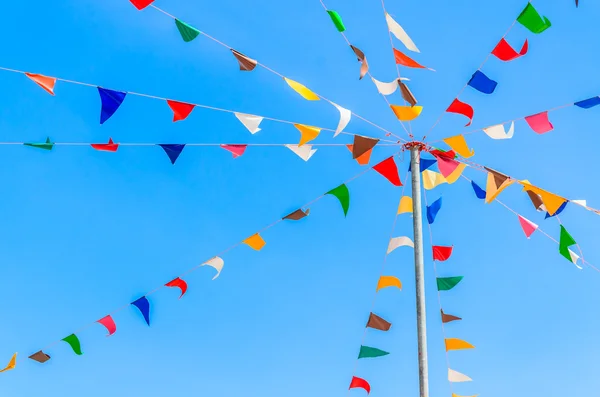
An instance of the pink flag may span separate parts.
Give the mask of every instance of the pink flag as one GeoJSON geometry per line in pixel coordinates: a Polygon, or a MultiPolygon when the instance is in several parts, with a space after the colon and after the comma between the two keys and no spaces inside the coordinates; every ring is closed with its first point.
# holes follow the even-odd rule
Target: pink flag
{"type": "Polygon", "coordinates": [[[114,321],[110,315],[107,315],[101,319],[97,321],[97,322],[101,324],[106,328],[109,333],[107,336],[113,335],[116,331],[116,325],[114,321]]]}
{"type": "Polygon", "coordinates": [[[247,147],[247,145],[226,145],[224,143],[221,147],[226,150],[227,150],[233,154],[233,158],[235,158],[239,157],[244,154],[245,151],[247,147]]]}
{"type": "Polygon", "coordinates": [[[437,161],[440,172],[445,178],[452,174],[460,164],[458,161],[452,159],[448,159],[440,156],[440,157],[436,156],[437,161]]]}
{"type": "Polygon", "coordinates": [[[539,134],[546,133],[553,130],[553,126],[550,122],[548,116],[548,110],[531,116],[525,117],[525,119],[528,124],[533,131],[539,134]]]}
{"type": "Polygon", "coordinates": [[[528,240],[533,233],[538,227],[538,225],[519,215],[518,217],[522,228],[528,240]]]}

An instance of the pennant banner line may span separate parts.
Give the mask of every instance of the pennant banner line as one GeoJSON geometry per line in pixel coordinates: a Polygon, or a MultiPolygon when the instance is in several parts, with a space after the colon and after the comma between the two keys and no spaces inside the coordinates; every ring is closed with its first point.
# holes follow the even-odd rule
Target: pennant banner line
{"type": "MultiPolygon", "coordinates": [[[[223,264],[210,264],[213,260],[244,244],[248,245],[255,250],[259,250],[263,247],[265,243],[260,234],[282,222],[287,219],[295,220],[301,218],[295,218],[290,215],[280,218],[256,232],[253,236],[232,245],[218,253],[210,259],[192,267],[180,274],[177,278],[166,284],[162,284],[149,292],[137,301],[123,305],[109,313],[103,319],[109,318],[115,314],[124,310],[135,304],[144,315],[146,322],[150,324],[147,298],[144,302],[140,301],[166,287],[170,287],[174,285],[179,286],[183,294],[187,288],[187,284],[183,283],[183,288],[181,281],[187,275],[196,271],[201,267],[206,264],[216,268],[219,274],[223,264]],[[178,283],[172,284],[178,280],[178,283]]],[[[98,320],[85,325],[74,332],[69,338],[78,344],[80,343],[75,335],[87,329],[96,324],[98,320]]],[[[61,339],[53,342],[45,346],[31,357],[47,356],[42,351],[48,349],[67,339],[61,339]]],[[[304,211],[301,209],[311,206],[328,195],[330,193],[325,193],[300,207],[300,211],[307,215],[309,210],[304,211]]],[[[348,179],[342,184],[345,185],[366,174],[371,168],[375,169],[376,166],[368,168],[348,179]]],[[[383,163],[400,156],[401,151],[399,151],[377,164],[383,163]]],[[[47,361],[50,357],[46,357],[41,363],[47,361]]]]}
{"type": "MultiPolygon", "coordinates": [[[[326,12],[331,13],[335,13],[333,19],[336,20],[342,20],[336,12],[328,9],[323,0],[318,0],[326,12]]],[[[343,30],[338,28],[339,32],[346,42],[350,48],[354,48],[344,32],[345,28],[342,23],[343,30]]],[[[398,119],[405,132],[408,134],[410,139],[414,138],[413,137],[412,132],[407,129],[402,120],[398,119]]],[[[378,92],[385,101],[388,107],[391,108],[391,104],[385,95],[378,91],[378,92]]],[[[367,68],[366,73],[373,81],[373,77],[368,68],[367,68]]],[[[398,76],[400,79],[399,71],[398,76]]],[[[410,127],[410,120],[409,123],[409,129],[410,127]]],[[[362,61],[365,62],[367,61],[362,61]]]]}
{"type": "MultiPolygon", "coordinates": [[[[274,147],[286,147],[292,145],[297,145],[297,143],[178,143],[187,146],[210,147],[237,146],[274,147]]],[[[103,145],[102,143],[96,142],[52,142],[52,145],[59,146],[80,146],[103,145]]],[[[157,146],[162,144],[160,143],[134,143],[114,142],[114,145],[123,146],[139,147],[146,146],[157,146]]],[[[351,143],[311,143],[310,146],[327,147],[346,147],[351,143]]],[[[10,146],[11,145],[27,145],[32,143],[30,142],[0,142],[0,145],[10,146]]],[[[402,146],[402,144],[396,143],[385,143],[383,144],[377,144],[377,146],[395,147],[402,146]]]]}
{"type": "MultiPolygon", "coordinates": [[[[266,116],[256,115],[223,108],[189,102],[175,101],[181,104],[185,104],[191,106],[209,110],[217,111],[226,113],[258,117],[262,119],[279,123],[294,125],[304,125],[300,123],[266,116]]],[[[52,77],[54,80],[67,83],[98,89],[100,86],[84,82],[56,77],[52,77]]],[[[129,95],[141,97],[168,102],[169,101],[174,101],[166,98],[148,94],[126,91],[117,91],[119,92],[123,92],[129,95]]],[[[0,66],[0,70],[25,75],[31,75],[31,73],[20,70],[0,66]]],[[[337,136],[337,133],[335,129],[321,127],[315,127],[321,130],[335,133],[337,136]]],[[[338,133],[351,136],[358,135],[367,136],[363,134],[356,134],[346,131],[342,131],[338,133]]],[[[383,139],[379,140],[383,142],[396,143],[395,141],[383,139]]]]}
{"type": "MultiPolygon", "coordinates": [[[[386,136],[393,136],[401,140],[402,138],[389,131],[384,128],[361,116],[353,112],[350,112],[353,116],[366,122],[386,133],[386,136]]],[[[230,50],[235,51],[234,48],[224,43],[212,36],[202,31],[197,30],[197,32],[205,37],[210,39],[220,45],[230,50]]],[[[278,76],[283,79],[287,77],[283,75],[258,61],[255,61],[256,65],[260,66],[266,70],[278,76]]],[[[175,21],[179,21],[179,19],[169,13],[151,3],[149,6],[169,17],[175,20],[175,21]]],[[[310,90],[317,97],[326,101],[333,105],[336,103],[315,92],[310,90]]]]}

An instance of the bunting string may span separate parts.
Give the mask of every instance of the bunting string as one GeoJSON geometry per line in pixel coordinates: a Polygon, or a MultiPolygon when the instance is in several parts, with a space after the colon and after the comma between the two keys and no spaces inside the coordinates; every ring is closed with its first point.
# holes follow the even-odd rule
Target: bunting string
{"type": "MultiPolygon", "coordinates": [[[[386,129],[371,121],[353,112],[350,112],[353,116],[366,122],[379,129],[384,132],[385,132],[386,136],[393,136],[401,140],[403,139],[394,134],[386,129]]],[[[232,51],[235,51],[234,48],[224,43],[212,36],[202,31],[194,29],[197,33],[196,34],[200,34],[207,38],[224,47],[232,51]]],[[[276,75],[283,79],[286,79],[286,77],[280,73],[272,69],[264,64],[260,62],[255,60],[255,64],[276,75]]],[[[152,4],[148,6],[160,12],[176,21],[179,21],[179,19],[162,9],[152,4]]],[[[310,91],[319,98],[324,100],[337,107],[334,102],[315,92],[311,90],[310,91]]]]}

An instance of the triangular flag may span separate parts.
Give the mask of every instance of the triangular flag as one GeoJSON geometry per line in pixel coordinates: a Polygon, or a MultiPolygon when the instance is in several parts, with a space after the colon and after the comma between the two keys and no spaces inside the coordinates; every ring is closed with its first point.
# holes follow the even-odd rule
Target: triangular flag
{"type": "Polygon", "coordinates": [[[444,323],[448,323],[454,321],[462,320],[462,318],[452,315],[447,314],[442,310],[441,309],[442,322],[444,323]]]}
{"type": "Polygon", "coordinates": [[[450,177],[457,169],[457,168],[462,164],[457,161],[452,159],[448,159],[444,157],[438,157],[438,167],[440,171],[440,172],[444,177],[445,178],[450,177]]]}
{"type": "Polygon", "coordinates": [[[226,145],[228,144],[221,144],[220,147],[232,153],[233,157],[234,159],[243,155],[248,145],[242,144],[232,144],[226,145]]]}
{"type": "Polygon", "coordinates": [[[544,219],[545,219],[556,216],[563,212],[563,211],[566,207],[568,203],[568,201],[565,201],[558,209],[553,215],[551,215],[547,212],[544,219]]]}
{"type": "Polygon", "coordinates": [[[445,178],[447,183],[452,184],[456,182],[460,177],[467,166],[466,164],[462,163],[460,163],[454,172],[453,172],[445,178]]]}
{"type": "Polygon", "coordinates": [[[389,254],[395,250],[396,249],[402,246],[406,246],[414,248],[414,244],[412,240],[408,237],[407,236],[403,236],[401,237],[395,237],[390,240],[388,247],[387,254],[389,254]]]}
{"type": "Polygon", "coordinates": [[[353,375],[349,389],[357,388],[361,388],[365,390],[368,395],[370,392],[370,387],[369,383],[365,380],[361,378],[354,376],[353,375]]]}
{"type": "Polygon", "coordinates": [[[525,218],[518,214],[518,218],[523,231],[528,239],[530,238],[534,231],[538,229],[538,225],[525,218]]]}
{"type": "Polygon", "coordinates": [[[224,266],[224,261],[222,258],[218,257],[214,257],[201,265],[202,266],[209,266],[214,268],[217,272],[217,274],[211,280],[215,280],[220,274],[224,266]]]}
{"type": "Polygon", "coordinates": [[[267,244],[261,236],[257,233],[242,241],[244,242],[243,243],[247,244],[248,246],[257,251],[259,251],[267,244]]]}
{"type": "Polygon", "coordinates": [[[443,141],[462,157],[467,158],[474,156],[474,150],[470,149],[469,148],[465,139],[463,135],[457,135],[443,139],[443,141]]]}
{"type": "Polygon", "coordinates": [[[532,130],[537,133],[540,134],[546,133],[553,130],[553,125],[550,123],[548,115],[548,110],[540,113],[530,116],[525,117],[525,120],[532,130]]]}
{"type": "Polygon", "coordinates": [[[401,83],[400,80],[408,80],[410,79],[404,78],[397,79],[399,78],[397,78],[390,82],[383,82],[379,81],[372,77],[371,78],[372,80],[375,85],[376,86],[379,93],[386,96],[392,94],[399,88],[401,83]]]}
{"type": "Polygon", "coordinates": [[[102,124],[108,120],[117,110],[120,107],[126,96],[126,92],[115,91],[99,87],[97,87],[101,100],[101,109],[100,124],[102,124]]]}
{"type": "Polygon", "coordinates": [[[40,74],[26,73],[24,74],[47,92],[54,96],[54,87],[56,83],[56,78],[45,76],[40,74]]]}
{"type": "Polygon", "coordinates": [[[187,283],[183,280],[178,277],[165,284],[166,287],[170,287],[179,288],[181,292],[179,299],[181,299],[187,291],[188,287],[187,283]]]}
{"type": "Polygon", "coordinates": [[[395,186],[402,186],[398,173],[398,169],[393,157],[392,156],[372,167],[372,168],[383,176],[395,186]]]}
{"type": "Polygon", "coordinates": [[[454,338],[446,338],[445,341],[446,351],[457,350],[471,349],[475,348],[474,346],[467,342],[463,340],[454,338]]]}
{"type": "Polygon", "coordinates": [[[348,211],[350,202],[350,195],[347,185],[343,184],[325,193],[326,195],[330,194],[336,197],[339,201],[342,207],[345,216],[347,216],[348,211]]]}
{"type": "Polygon", "coordinates": [[[142,10],[143,9],[152,3],[153,3],[154,0],[130,0],[130,1],[138,10],[142,10]]]}
{"type": "Polygon", "coordinates": [[[346,29],[343,23],[341,16],[335,11],[331,10],[327,10],[327,12],[336,28],[340,33],[345,31],[346,29]]]}
{"type": "Polygon", "coordinates": [[[453,393],[452,392],[451,397],[478,397],[478,395],[466,396],[461,396],[457,394],[453,393]]]}
{"type": "Polygon", "coordinates": [[[423,69],[427,67],[425,67],[395,48],[393,48],[395,59],[396,64],[412,68],[419,68],[423,69]]]}
{"type": "Polygon", "coordinates": [[[162,147],[165,152],[169,158],[172,164],[175,164],[176,161],[180,155],[185,146],[185,144],[158,144],[158,146],[162,147]]]}
{"type": "Polygon", "coordinates": [[[495,90],[497,86],[497,82],[491,79],[478,69],[472,76],[468,83],[469,86],[482,93],[487,94],[492,94],[495,90]]]}
{"type": "Polygon", "coordinates": [[[571,261],[578,269],[582,270],[583,268],[577,264],[577,261],[581,258],[571,250],[569,248],[568,252],[569,251],[571,261]]]}
{"type": "Polygon", "coordinates": [[[395,287],[401,289],[402,289],[402,284],[400,280],[396,277],[392,276],[381,276],[378,282],[376,291],[377,290],[378,291],[385,288],[391,287],[395,287]]]}
{"type": "Polygon", "coordinates": [[[514,135],[514,121],[512,121],[508,132],[505,131],[505,127],[501,124],[485,128],[483,130],[490,138],[495,139],[511,139],[514,135]]]}
{"type": "Polygon", "coordinates": [[[365,54],[358,48],[352,45],[350,45],[351,48],[357,57],[358,60],[361,64],[360,72],[359,76],[359,80],[363,78],[368,72],[369,71],[369,67],[365,54]]]}
{"type": "Polygon", "coordinates": [[[113,319],[109,314],[96,322],[102,325],[107,329],[108,333],[109,334],[105,336],[109,336],[113,335],[116,331],[116,324],[113,319]]]}
{"type": "Polygon", "coordinates": [[[471,181],[472,186],[477,198],[480,199],[485,199],[487,194],[485,193],[487,192],[480,187],[473,181],[471,181]]]}
{"type": "Polygon", "coordinates": [[[201,32],[197,29],[184,22],[177,19],[175,19],[175,22],[180,34],[182,38],[185,42],[190,42],[196,38],[200,33],[201,32]]]}
{"type": "Polygon", "coordinates": [[[466,127],[470,126],[472,122],[474,114],[474,110],[469,104],[462,102],[458,99],[454,99],[452,103],[446,110],[446,112],[459,114],[463,115],[468,118],[469,118],[469,122],[464,126],[466,127]]]}
{"type": "Polygon", "coordinates": [[[371,312],[369,316],[369,318],[366,327],[375,329],[383,331],[388,331],[391,327],[392,324],[380,317],[371,312]]]}
{"type": "Polygon", "coordinates": [[[171,100],[167,100],[167,103],[173,112],[173,122],[174,122],[186,119],[193,110],[195,105],[187,103],[179,102],[171,100]]]}
{"type": "Polygon", "coordinates": [[[545,17],[541,16],[529,1],[525,9],[521,13],[517,19],[518,22],[533,33],[537,34],[541,33],[550,27],[551,27],[551,22],[545,17]]]}
{"type": "Polygon", "coordinates": [[[441,156],[441,158],[450,159],[456,159],[457,157],[456,153],[452,150],[446,151],[446,150],[434,148],[435,149],[430,151],[430,154],[439,159],[441,156]]]}
{"type": "Polygon", "coordinates": [[[437,172],[430,170],[426,170],[422,172],[423,185],[426,190],[431,190],[439,185],[447,182],[443,175],[437,172]]]}
{"type": "Polygon", "coordinates": [[[560,254],[568,260],[572,262],[572,258],[569,252],[569,247],[577,244],[573,237],[570,235],[563,225],[560,225],[560,233],[559,250],[560,254]]]}
{"type": "Polygon", "coordinates": [[[289,214],[282,218],[284,220],[293,220],[295,221],[300,220],[308,216],[310,212],[309,208],[305,211],[301,209],[297,209],[297,210],[289,214]]]}
{"type": "Polygon", "coordinates": [[[25,146],[29,146],[41,149],[48,150],[52,150],[54,145],[53,141],[52,143],[49,137],[47,137],[46,141],[43,143],[24,143],[25,146]]]}
{"type": "Polygon", "coordinates": [[[262,130],[259,127],[264,117],[247,114],[242,113],[234,112],[234,114],[243,125],[248,129],[251,134],[254,134],[262,130]]]}
{"type": "Polygon", "coordinates": [[[427,216],[428,222],[429,224],[433,224],[437,215],[437,214],[441,208],[442,204],[442,197],[439,198],[439,199],[434,202],[431,206],[427,206],[427,216]]]}
{"type": "Polygon", "coordinates": [[[290,79],[284,77],[284,79],[289,86],[306,100],[311,100],[311,101],[320,99],[319,96],[303,85],[297,82],[290,79]]]}
{"type": "Polygon", "coordinates": [[[0,370],[0,373],[15,369],[16,365],[16,363],[17,353],[14,353],[6,367],[4,369],[0,370]]]}
{"type": "Polygon", "coordinates": [[[436,278],[437,283],[438,291],[446,291],[450,290],[456,286],[463,278],[463,276],[458,276],[454,277],[444,277],[440,278],[440,277],[436,278]]]}
{"type": "Polygon", "coordinates": [[[421,113],[424,107],[420,106],[408,106],[390,105],[390,106],[397,118],[401,121],[411,121],[417,118],[421,113]]]}
{"type": "Polygon", "coordinates": [[[400,201],[397,214],[398,215],[405,213],[412,213],[413,211],[413,205],[412,198],[408,196],[403,196],[400,201]]]}
{"type": "Polygon", "coordinates": [[[485,202],[490,203],[495,200],[498,195],[506,188],[516,181],[507,176],[499,172],[486,167],[484,167],[488,174],[486,186],[486,197],[485,202]]]}
{"type": "Polygon", "coordinates": [[[445,261],[449,259],[451,255],[453,250],[453,246],[434,246],[432,247],[433,253],[433,259],[437,261],[445,261]]]}
{"type": "MultiPolygon", "coordinates": [[[[526,181],[519,181],[524,186],[524,190],[539,195],[544,205],[547,212],[551,215],[556,214],[560,208],[567,199],[539,188],[532,185],[526,181]]],[[[532,198],[531,194],[529,198],[532,198]]]]}
{"type": "Polygon", "coordinates": [[[362,346],[362,344],[359,352],[358,359],[365,358],[375,358],[385,356],[390,354],[390,353],[377,348],[366,346],[362,346]]]}
{"type": "Polygon", "coordinates": [[[600,105],[600,99],[599,95],[594,97],[580,101],[574,103],[575,106],[585,109],[589,109],[598,105],[600,105]]]}
{"type": "Polygon", "coordinates": [[[318,149],[312,149],[312,145],[304,145],[300,147],[299,145],[294,145],[286,144],[285,146],[292,151],[302,159],[307,162],[317,150],[318,149]]]}
{"type": "Polygon", "coordinates": [[[131,303],[131,305],[135,306],[141,313],[143,316],[148,326],[150,325],[150,304],[148,300],[145,296],[144,296],[131,303]]]}
{"type": "Polygon", "coordinates": [[[412,40],[401,26],[386,12],[385,15],[389,30],[395,37],[403,43],[408,50],[419,53],[421,52],[419,50],[412,40]]]}
{"type": "Polygon", "coordinates": [[[248,57],[241,53],[233,49],[231,49],[232,53],[238,62],[240,71],[250,71],[254,70],[258,63],[257,61],[253,59],[248,57]]]}
{"type": "Polygon", "coordinates": [[[374,147],[376,146],[380,139],[371,138],[358,135],[354,135],[354,140],[352,148],[353,159],[357,159],[363,155],[368,152],[374,147]]]}
{"type": "Polygon", "coordinates": [[[338,125],[334,134],[334,138],[344,130],[344,129],[349,123],[351,119],[352,112],[351,111],[340,106],[332,102],[331,102],[334,107],[339,111],[340,115],[340,119],[338,125]]]}
{"type": "Polygon", "coordinates": [[[400,81],[398,83],[400,87],[402,98],[412,106],[414,107],[417,103],[418,102],[416,98],[406,84],[400,81]]]}
{"type": "MultiPolygon", "coordinates": [[[[357,163],[360,165],[368,165],[369,163],[372,152],[372,148],[357,158],[356,159],[357,163]]],[[[353,153],[354,152],[354,148],[352,144],[349,144],[345,146],[353,153]]]]}
{"type": "Polygon", "coordinates": [[[104,144],[91,144],[90,146],[96,150],[100,151],[115,152],[118,150],[119,144],[117,143],[115,144],[112,139],[110,137],[108,143],[104,144]]]}
{"type": "Polygon", "coordinates": [[[518,54],[503,37],[491,53],[501,60],[506,62],[511,61],[520,57],[526,54],[528,50],[528,42],[526,39],[518,54]]]}
{"type": "Polygon", "coordinates": [[[42,351],[43,350],[41,350],[37,352],[28,357],[33,360],[43,364],[44,363],[51,359],[51,356],[50,356],[42,351]]]}
{"type": "Polygon", "coordinates": [[[300,131],[301,135],[300,141],[298,145],[300,147],[309,142],[317,138],[320,133],[321,128],[310,126],[299,124],[294,124],[295,127],[300,131]]]}
{"type": "Polygon", "coordinates": [[[72,334],[68,336],[61,340],[69,344],[75,354],[79,355],[83,355],[81,348],[80,342],[78,338],[75,334],[72,334]]]}
{"type": "Polygon", "coordinates": [[[450,369],[448,369],[448,380],[451,382],[465,382],[472,381],[472,379],[466,375],[463,374],[457,371],[450,369]]]}

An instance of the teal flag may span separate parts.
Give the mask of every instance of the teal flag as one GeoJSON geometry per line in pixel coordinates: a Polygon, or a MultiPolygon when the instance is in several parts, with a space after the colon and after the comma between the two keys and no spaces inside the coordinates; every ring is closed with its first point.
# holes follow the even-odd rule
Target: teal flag
{"type": "Polygon", "coordinates": [[[185,42],[189,42],[193,40],[200,34],[199,30],[193,27],[188,24],[177,19],[175,19],[175,22],[178,29],[182,37],[185,42]]]}
{"type": "Polygon", "coordinates": [[[330,194],[334,196],[339,200],[344,212],[344,215],[347,216],[347,213],[349,208],[350,200],[350,196],[349,191],[346,185],[342,184],[334,189],[326,193],[326,194],[330,194]]]}
{"type": "Polygon", "coordinates": [[[365,358],[374,358],[384,356],[389,354],[390,353],[376,348],[365,346],[361,346],[359,354],[358,359],[365,358]]]}
{"type": "Polygon", "coordinates": [[[83,355],[82,354],[80,342],[78,338],[75,334],[72,334],[62,339],[64,341],[70,345],[75,354],[79,355],[83,355]]]}
{"type": "Polygon", "coordinates": [[[446,291],[450,290],[456,286],[463,278],[463,276],[454,276],[456,277],[451,277],[437,278],[437,283],[438,291],[446,291]]]}
{"type": "Polygon", "coordinates": [[[48,150],[52,150],[54,145],[53,141],[52,143],[51,141],[49,137],[48,136],[45,143],[24,143],[25,146],[29,146],[34,147],[41,149],[48,150]]]}
{"type": "Polygon", "coordinates": [[[550,27],[551,27],[551,22],[545,17],[540,16],[540,15],[531,3],[528,3],[524,10],[522,12],[517,19],[518,22],[533,33],[537,34],[541,33],[550,27]]]}

